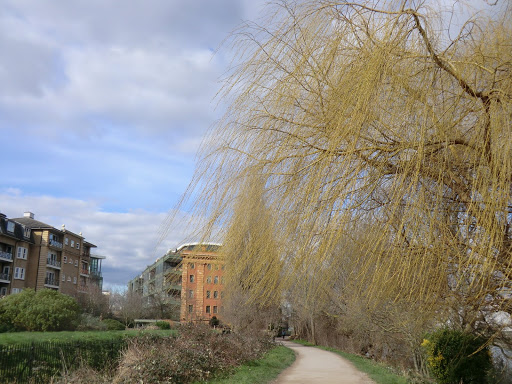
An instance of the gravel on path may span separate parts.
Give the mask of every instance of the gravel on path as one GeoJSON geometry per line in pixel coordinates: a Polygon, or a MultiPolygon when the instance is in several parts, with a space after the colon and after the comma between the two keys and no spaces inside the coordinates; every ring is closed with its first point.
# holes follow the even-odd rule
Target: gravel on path
{"type": "Polygon", "coordinates": [[[281,373],[273,383],[276,384],[287,384],[292,383],[297,384],[301,383],[308,384],[320,383],[325,384],[376,384],[366,374],[359,371],[348,361],[335,353],[323,350],[318,348],[305,346],[284,340],[282,344],[287,347],[292,349],[296,354],[296,358],[295,362],[281,373]]]}

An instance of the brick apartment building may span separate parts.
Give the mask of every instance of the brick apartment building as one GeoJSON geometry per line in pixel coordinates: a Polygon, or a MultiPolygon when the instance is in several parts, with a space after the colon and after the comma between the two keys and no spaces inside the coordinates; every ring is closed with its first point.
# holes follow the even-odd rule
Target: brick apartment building
{"type": "Polygon", "coordinates": [[[76,296],[81,293],[87,293],[89,288],[94,285],[102,289],[101,262],[104,257],[92,255],[90,250],[97,246],[86,241],[81,233],[77,234],[68,230],[63,226],[59,229],[34,219],[34,213],[26,212],[23,217],[11,219],[0,213],[0,296],[21,292],[22,288],[31,288],[37,290],[45,288],[54,289],[69,295],[76,296]]]}
{"type": "Polygon", "coordinates": [[[213,315],[222,321],[223,311],[222,300],[224,296],[224,275],[225,265],[219,253],[220,244],[186,244],[177,249],[182,257],[182,283],[181,300],[180,321],[185,322],[189,321],[196,322],[208,322],[213,315]]]}

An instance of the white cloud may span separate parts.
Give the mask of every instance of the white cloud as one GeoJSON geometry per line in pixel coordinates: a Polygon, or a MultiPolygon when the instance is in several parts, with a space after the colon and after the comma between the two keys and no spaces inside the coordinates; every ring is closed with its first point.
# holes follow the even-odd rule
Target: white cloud
{"type": "Polygon", "coordinates": [[[97,202],[47,196],[33,196],[24,194],[18,190],[9,189],[0,192],[0,212],[11,218],[21,217],[26,210],[35,213],[35,219],[51,225],[59,229],[64,223],[67,230],[77,233],[81,232],[87,241],[98,246],[92,252],[108,257],[103,262],[103,274],[105,283],[109,285],[124,285],[169,249],[177,247],[187,237],[185,226],[177,225],[169,232],[169,236],[159,243],[159,238],[162,230],[161,226],[167,216],[167,212],[155,213],[141,210],[137,210],[123,213],[109,212],[103,212],[97,202]]]}

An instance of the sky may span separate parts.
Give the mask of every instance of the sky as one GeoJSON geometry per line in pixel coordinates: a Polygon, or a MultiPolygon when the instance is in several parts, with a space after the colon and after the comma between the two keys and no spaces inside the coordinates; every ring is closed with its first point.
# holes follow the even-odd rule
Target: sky
{"type": "MultiPolygon", "coordinates": [[[[65,223],[67,229],[76,233],[82,232],[87,241],[97,245],[96,254],[107,256],[102,268],[106,288],[124,286],[170,248],[176,248],[190,236],[177,222],[163,242],[159,242],[162,222],[184,192],[193,175],[197,150],[206,132],[222,114],[222,103],[219,108],[214,97],[221,85],[220,79],[229,67],[230,51],[226,48],[217,51],[223,40],[243,21],[257,21],[265,4],[263,0],[2,0],[0,16],[0,129],[1,156],[0,167],[0,212],[11,218],[21,217],[25,211],[33,212],[36,219],[59,228],[65,223]]],[[[479,7],[485,5],[485,0],[470,0],[479,7]]]]}
{"type": "Polygon", "coordinates": [[[104,255],[103,274],[106,288],[123,286],[168,249],[178,247],[189,235],[178,225],[170,229],[167,238],[159,244],[161,225],[192,179],[197,149],[206,132],[223,113],[214,97],[220,86],[220,79],[229,67],[229,49],[218,49],[224,39],[243,21],[258,19],[264,4],[264,0],[2,0],[0,19],[0,138],[2,148],[0,166],[0,212],[11,218],[21,217],[25,211],[34,212],[35,219],[60,228],[63,223],[71,232],[82,232],[86,240],[97,245],[96,254],[104,255]]]}

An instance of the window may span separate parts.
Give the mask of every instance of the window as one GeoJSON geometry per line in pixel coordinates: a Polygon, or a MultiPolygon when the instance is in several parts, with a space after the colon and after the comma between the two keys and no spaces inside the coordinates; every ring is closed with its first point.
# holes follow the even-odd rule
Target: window
{"type": "Polygon", "coordinates": [[[218,309],[217,306],[213,306],[213,313],[216,314],[218,313],[218,309]]]}
{"type": "Polygon", "coordinates": [[[76,259],[75,262],[75,267],[78,267],[78,259],[76,259]]]}
{"type": "Polygon", "coordinates": [[[221,291],[220,294],[220,298],[223,299],[224,297],[224,291],[221,291]]]}
{"type": "Polygon", "coordinates": [[[225,265],[222,265],[221,268],[221,270],[224,270],[225,269],[225,265]]]}
{"type": "Polygon", "coordinates": [[[194,281],[194,275],[190,275],[189,278],[189,280],[192,284],[194,281]]]}
{"type": "Polygon", "coordinates": [[[29,227],[23,226],[24,232],[24,237],[26,238],[30,238],[31,233],[31,229],[29,227]]]}
{"type": "Polygon", "coordinates": [[[210,270],[211,270],[212,266],[211,264],[207,264],[207,269],[210,270]]]}
{"type": "Polygon", "coordinates": [[[211,276],[207,276],[206,282],[209,284],[211,284],[212,281],[211,276]]]}
{"type": "Polygon", "coordinates": [[[63,262],[66,263],[67,263],[67,256],[63,256],[63,262]]]}
{"type": "Polygon", "coordinates": [[[73,262],[72,258],[69,258],[69,263],[72,264],[73,264],[73,262]]]}
{"type": "Polygon", "coordinates": [[[214,284],[218,284],[219,281],[218,276],[215,276],[214,279],[214,284]]]}
{"type": "Polygon", "coordinates": [[[188,296],[189,298],[193,298],[194,296],[194,292],[193,290],[189,290],[188,292],[188,296]]]}
{"type": "Polygon", "coordinates": [[[65,282],[66,280],[65,274],[62,274],[62,281],[65,282]]]}
{"type": "Polygon", "coordinates": [[[188,312],[191,313],[193,312],[193,305],[189,305],[188,308],[188,312]]]}
{"type": "Polygon", "coordinates": [[[7,224],[7,231],[13,233],[14,233],[15,225],[15,223],[11,221],[8,221],[7,224]]]}
{"type": "Polygon", "coordinates": [[[77,282],[77,278],[75,277],[73,277],[73,284],[76,284],[77,282]]]}
{"type": "Polygon", "coordinates": [[[206,306],[206,313],[209,313],[207,314],[211,313],[211,308],[208,304],[208,306],[206,306]]]}
{"type": "Polygon", "coordinates": [[[17,250],[17,258],[26,260],[27,258],[27,248],[22,247],[18,247],[17,250]]]}
{"type": "Polygon", "coordinates": [[[7,295],[7,287],[1,287],[0,290],[0,296],[4,296],[7,295]]]}
{"type": "Polygon", "coordinates": [[[188,264],[190,269],[194,269],[195,268],[195,264],[194,263],[190,263],[188,264]]]}
{"type": "Polygon", "coordinates": [[[215,264],[215,270],[219,270],[219,265],[217,264],[215,264]]]}
{"type": "Polygon", "coordinates": [[[213,298],[216,299],[218,298],[218,291],[214,291],[213,298]]]}
{"type": "Polygon", "coordinates": [[[66,246],[67,245],[69,244],[69,240],[68,237],[65,237],[64,241],[66,246]]]}
{"type": "Polygon", "coordinates": [[[17,267],[15,268],[14,279],[24,280],[25,278],[25,268],[17,267]]]}
{"type": "Polygon", "coordinates": [[[79,250],[80,249],[80,245],[78,241],[76,244],[76,249],[79,250]]]}
{"type": "Polygon", "coordinates": [[[209,299],[211,294],[211,293],[208,289],[206,292],[206,298],[209,299]]]}
{"type": "Polygon", "coordinates": [[[224,281],[224,276],[222,276],[221,279],[221,284],[224,284],[225,280],[224,281]]]}
{"type": "Polygon", "coordinates": [[[68,282],[71,282],[71,276],[68,276],[67,279],[68,282]]]}
{"type": "Polygon", "coordinates": [[[22,291],[21,290],[20,288],[19,288],[12,288],[12,294],[16,294],[22,291]]]}
{"type": "Polygon", "coordinates": [[[71,240],[71,246],[73,249],[74,245],[74,240],[71,240]]]}

